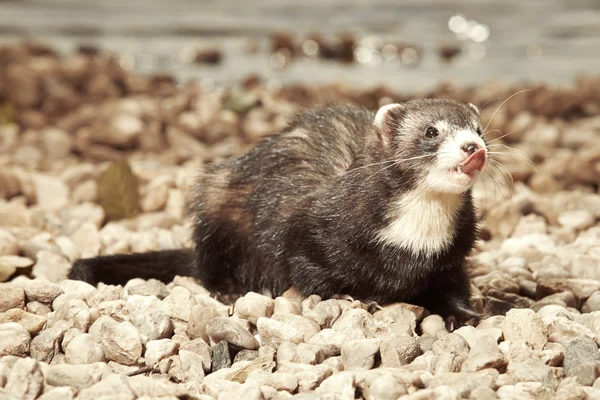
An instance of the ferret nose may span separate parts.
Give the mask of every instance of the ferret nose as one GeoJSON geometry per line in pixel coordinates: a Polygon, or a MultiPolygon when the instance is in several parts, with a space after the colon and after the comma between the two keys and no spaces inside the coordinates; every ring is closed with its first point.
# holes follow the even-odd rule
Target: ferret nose
{"type": "Polygon", "coordinates": [[[461,149],[469,155],[471,155],[481,148],[480,147],[477,143],[471,142],[469,143],[467,143],[462,146],[461,149]]]}

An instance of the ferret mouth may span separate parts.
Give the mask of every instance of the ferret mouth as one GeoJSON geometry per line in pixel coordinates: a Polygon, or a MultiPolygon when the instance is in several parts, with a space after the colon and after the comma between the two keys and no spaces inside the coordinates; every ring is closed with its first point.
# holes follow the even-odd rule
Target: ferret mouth
{"type": "Polygon", "coordinates": [[[453,172],[460,175],[465,175],[469,177],[473,177],[477,171],[483,170],[486,165],[486,153],[485,149],[480,149],[466,158],[466,159],[457,165],[452,169],[453,172]]]}
{"type": "Polygon", "coordinates": [[[465,174],[470,175],[474,174],[476,170],[477,171],[482,171],[486,164],[486,153],[485,149],[480,149],[469,156],[462,162],[456,167],[465,174]]]}

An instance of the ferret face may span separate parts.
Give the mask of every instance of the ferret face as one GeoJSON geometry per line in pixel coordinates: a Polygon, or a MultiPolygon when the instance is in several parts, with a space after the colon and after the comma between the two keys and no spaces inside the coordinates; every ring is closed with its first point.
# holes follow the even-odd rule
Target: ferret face
{"type": "Polygon", "coordinates": [[[487,147],[481,135],[482,129],[477,108],[472,105],[467,106],[453,101],[440,99],[427,99],[385,106],[378,111],[374,124],[378,128],[381,140],[388,149],[391,159],[399,161],[397,166],[400,171],[410,171],[416,173],[419,184],[423,184],[425,189],[445,193],[463,193],[472,187],[477,177],[486,165],[487,155],[487,147]]]}

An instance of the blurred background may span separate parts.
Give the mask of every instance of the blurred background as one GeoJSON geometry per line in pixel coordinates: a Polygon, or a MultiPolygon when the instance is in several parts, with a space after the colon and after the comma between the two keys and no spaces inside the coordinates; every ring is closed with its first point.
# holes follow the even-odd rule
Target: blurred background
{"type": "Polygon", "coordinates": [[[521,81],[570,84],[577,75],[600,70],[600,0],[408,0],[404,1],[382,0],[251,0],[247,1],[229,0],[200,1],[118,0],[13,0],[0,2],[0,45],[30,38],[42,40],[60,51],[69,51],[83,45],[120,53],[120,65],[125,69],[146,72],[168,71],[181,79],[198,78],[208,85],[238,81],[255,73],[275,86],[291,82],[329,83],[339,81],[358,87],[370,87],[383,84],[395,90],[410,91],[434,88],[441,80],[471,85],[494,79],[509,82],[521,81]]]}

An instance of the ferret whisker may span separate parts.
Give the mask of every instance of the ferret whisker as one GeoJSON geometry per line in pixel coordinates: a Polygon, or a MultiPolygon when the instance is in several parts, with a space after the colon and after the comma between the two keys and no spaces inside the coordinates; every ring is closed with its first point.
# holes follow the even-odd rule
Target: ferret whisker
{"type": "Polygon", "coordinates": [[[537,170],[535,164],[528,158],[518,154],[515,154],[507,152],[489,152],[488,150],[488,154],[499,157],[503,156],[508,158],[511,162],[514,162],[514,159],[510,157],[512,157],[525,162],[537,172],[537,170]]]}
{"type": "Polygon", "coordinates": [[[393,163],[397,162],[397,160],[385,160],[387,161],[383,161],[369,164],[351,169],[346,171],[347,173],[356,171],[361,169],[370,167],[376,165],[382,164],[393,163]]]}
{"type": "MultiPolygon", "coordinates": [[[[489,171],[485,170],[481,171],[486,174],[486,176],[490,178],[493,182],[493,178],[489,171]]],[[[485,180],[483,178],[483,174],[482,176],[482,181],[485,182],[485,180]]],[[[488,197],[487,191],[486,193],[486,197],[488,197]]],[[[496,197],[494,197],[494,201],[496,201],[496,197]]],[[[487,207],[487,199],[486,201],[486,209],[487,207]]],[[[485,183],[484,184],[485,186],[485,183]]]]}
{"type": "Polygon", "coordinates": [[[498,167],[500,167],[505,168],[506,172],[511,178],[513,186],[513,191],[515,186],[519,188],[521,192],[522,195],[525,196],[525,193],[523,189],[522,185],[518,184],[519,182],[515,180],[511,173],[510,173],[508,169],[505,165],[501,163],[496,160],[492,160],[495,161],[497,163],[498,167]]]}
{"type": "Polygon", "coordinates": [[[531,160],[531,155],[525,150],[517,147],[511,146],[509,146],[505,144],[495,143],[497,144],[492,144],[487,147],[492,149],[500,147],[510,150],[506,153],[514,154],[513,153],[521,154],[520,152],[524,153],[522,155],[526,157],[531,160]]]}
{"type": "Polygon", "coordinates": [[[488,207],[488,199],[487,186],[485,180],[484,178],[483,180],[483,176],[481,176],[481,180],[484,187],[485,199],[485,208],[487,211],[488,207]]]}
{"type": "Polygon", "coordinates": [[[508,185],[508,181],[507,176],[509,177],[511,181],[510,183],[509,190],[511,195],[514,195],[513,189],[515,181],[514,178],[508,169],[501,163],[496,160],[490,159],[491,165],[497,167],[504,179],[506,184],[508,185]]]}
{"type": "Polygon", "coordinates": [[[494,101],[501,100],[503,99],[501,97],[497,97],[499,98],[491,99],[487,101],[482,105],[479,107],[482,109],[488,104],[494,101]]]}
{"type": "MultiPolygon", "coordinates": [[[[494,176],[490,172],[490,177],[491,177],[496,187],[504,200],[505,204],[508,204],[508,200],[505,195],[497,181],[494,176]]],[[[490,166],[492,167],[491,163],[490,166]]]]}
{"type": "Polygon", "coordinates": [[[383,171],[387,169],[395,166],[400,164],[400,163],[417,159],[420,159],[428,157],[432,157],[437,155],[435,152],[434,154],[430,154],[419,156],[413,157],[406,159],[393,160],[395,161],[394,163],[383,168],[379,170],[371,175],[364,181],[363,181],[359,187],[361,187],[370,179],[374,176],[383,171]]]}
{"type": "Polygon", "coordinates": [[[484,134],[486,133],[489,126],[496,114],[504,104],[505,104],[512,98],[521,93],[526,92],[532,90],[530,89],[525,89],[515,93],[502,102],[497,108],[492,115],[486,126],[484,130],[484,134]]]}
{"type": "Polygon", "coordinates": [[[489,143],[490,144],[504,138],[505,137],[516,132],[516,130],[514,130],[510,132],[499,137],[488,142],[487,144],[489,147],[489,143]]]}
{"type": "MultiPolygon", "coordinates": [[[[508,186],[508,181],[505,174],[500,168],[493,163],[490,163],[490,167],[494,169],[501,177],[506,185],[508,186]]],[[[512,191],[510,187],[507,187],[509,198],[513,195],[512,191]]]]}
{"type": "Polygon", "coordinates": [[[493,129],[489,131],[488,131],[483,134],[482,133],[482,138],[485,138],[485,136],[493,132],[503,133],[498,129],[493,129]]]}

